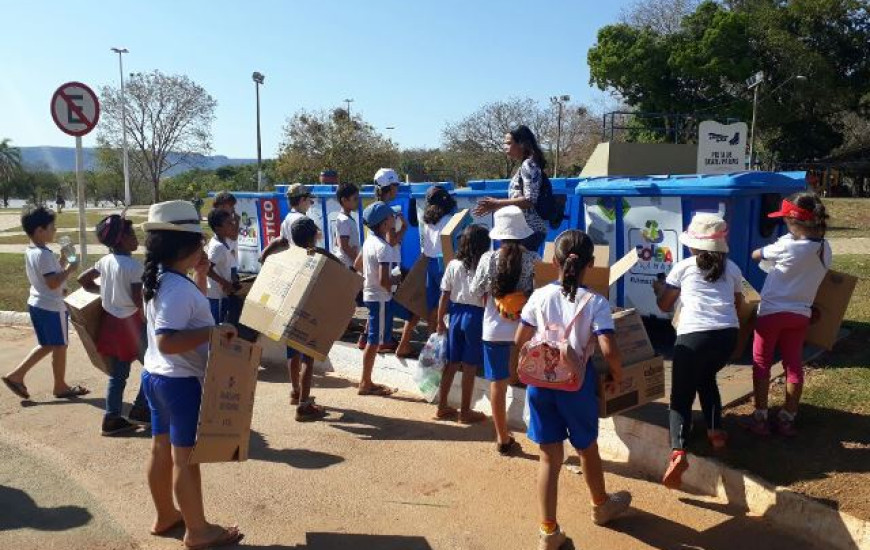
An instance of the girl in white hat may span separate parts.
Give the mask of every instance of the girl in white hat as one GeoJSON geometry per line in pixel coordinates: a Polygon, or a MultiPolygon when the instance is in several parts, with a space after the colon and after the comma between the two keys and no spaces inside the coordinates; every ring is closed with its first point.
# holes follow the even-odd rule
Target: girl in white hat
{"type": "Polygon", "coordinates": [[[506,392],[511,372],[510,366],[514,340],[523,306],[534,289],[534,264],[540,261],[538,254],[529,251],[520,243],[534,233],[527,223],[522,210],[516,206],[507,206],[495,212],[493,229],[488,233],[491,239],[501,241],[500,249],[485,253],[480,259],[471,286],[472,293],[484,297],[485,304],[483,326],[483,357],[485,377],[491,382],[492,415],[497,437],[497,451],[503,455],[510,455],[519,450],[519,445],[508,431],[506,415],[506,392]]]}
{"type": "Polygon", "coordinates": [[[186,274],[192,269],[203,279],[210,266],[203,250],[202,228],[194,206],[187,201],[171,201],[152,205],[144,228],[147,233],[145,266],[142,280],[148,343],[142,377],[142,385],[151,413],[152,449],[148,465],[148,480],[157,515],[150,533],[159,537],[183,525],[185,529],[183,542],[187,548],[203,548],[234,544],[243,538],[237,527],[226,528],[207,522],[204,513],[199,465],[188,464],[195,441],[210,337],[215,329],[228,338],[236,337],[236,328],[227,324],[215,325],[209,302],[204,293],[186,274]]]}
{"type": "Polygon", "coordinates": [[[692,256],[674,264],[664,283],[658,280],[653,286],[661,311],[671,311],[677,299],[682,301],[673,355],[672,384],[670,399],[670,431],[672,451],[668,468],[663,478],[663,485],[675,489],[680,488],[682,475],[688,467],[685,444],[692,427],[692,405],[697,394],[700,401],[711,444],[716,451],[725,447],[727,433],[721,427],[721,399],[715,376],[727,363],[736,345],[739,325],[736,305],[742,298],[742,275],[738,266],[728,259],[727,224],[719,215],[698,212],[693,218],[688,228],[680,237],[680,242],[691,250],[692,256]]]}

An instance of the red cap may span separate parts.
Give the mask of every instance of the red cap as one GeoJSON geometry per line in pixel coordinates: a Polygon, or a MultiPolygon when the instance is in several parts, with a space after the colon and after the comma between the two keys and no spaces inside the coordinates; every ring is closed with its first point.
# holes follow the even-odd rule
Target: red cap
{"type": "Polygon", "coordinates": [[[803,221],[813,221],[815,216],[813,212],[800,207],[787,200],[783,200],[780,210],[772,213],[768,214],[768,218],[778,218],[782,217],[795,219],[803,221]]]}

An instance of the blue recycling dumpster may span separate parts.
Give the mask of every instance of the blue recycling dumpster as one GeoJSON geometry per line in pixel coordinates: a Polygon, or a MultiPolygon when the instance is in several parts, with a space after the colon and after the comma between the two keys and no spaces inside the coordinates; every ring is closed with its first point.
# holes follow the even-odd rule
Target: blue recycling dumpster
{"type": "Polygon", "coordinates": [[[805,189],[806,183],[802,173],[743,172],[725,175],[702,175],[580,178],[575,190],[578,199],[575,226],[585,230],[596,244],[609,246],[611,264],[633,249],[637,251],[639,261],[617,284],[616,292],[611,292],[611,301],[617,306],[637,308],[644,316],[667,317],[657,306],[651,287],[658,273],[668,273],[673,265],[690,254],[678,241],[679,236],[696,212],[720,213],[729,224],[729,258],[739,266],[745,278],[758,290],[762,287],[765,275],[751,259],[752,251],[777,239],[785,229],[777,220],[767,218],[767,214],[778,209],[783,197],[805,189]]]}
{"type": "MultiPolygon", "coordinates": [[[[235,211],[240,217],[240,226],[238,244],[239,258],[239,272],[244,273],[259,273],[260,266],[258,259],[262,250],[268,242],[279,236],[281,222],[288,212],[287,202],[283,192],[232,192],[237,200],[235,211]]],[[[211,192],[208,196],[213,196],[217,193],[211,192]]]]}

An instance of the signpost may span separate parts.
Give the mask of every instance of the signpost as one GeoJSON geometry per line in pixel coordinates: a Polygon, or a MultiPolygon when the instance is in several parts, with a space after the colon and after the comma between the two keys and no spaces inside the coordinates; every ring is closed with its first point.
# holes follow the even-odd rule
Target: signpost
{"type": "Polygon", "coordinates": [[[697,174],[724,174],[744,171],[746,167],[745,162],[747,139],[747,124],[742,122],[725,125],[712,121],[703,121],[699,126],[697,166],[697,174]]]}
{"type": "Polygon", "coordinates": [[[91,88],[79,82],[69,82],[60,86],[53,94],[50,106],[53,120],[60,130],[67,134],[75,137],[76,149],[75,158],[79,223],[80,252],[82,265],[87,264],[87,259],[85,201],[85,186],[83,176],[84,167],[83,163],[82,142],[81,138],[93,130],[99,120],[100,110],[98,98],[91,88]]]}

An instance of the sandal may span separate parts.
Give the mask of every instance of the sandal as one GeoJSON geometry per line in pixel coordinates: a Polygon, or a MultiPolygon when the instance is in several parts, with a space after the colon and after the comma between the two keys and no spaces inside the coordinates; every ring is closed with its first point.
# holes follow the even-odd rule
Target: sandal
{"type": "Polygon", "coordinates": [[[458,423],[467,425],[485,421],[487,417],[484,413],[477,411],[472,410],[460,413],[458,423]]]}
{"type": "Polygon", "coordinates": [[[382,344],[378,346],[378,354],[389,354],[394,353],[398,347],[398,343],[394,341],[393,342],[382,344]]]}
{"type": "Polygon", "coordinates": [[[682,476],[689,466],[685,450],[674,450],[671,455],[668,468],[662,479],[662,484],[669,489],[677,489],[681,488],[682,476]]]}
{"type": "Polygon", "coordinates": [[[300,393],[295,391],[291,391],[290,398],[290,404],[293,405],[299,405],[300,401],[300,393]]]}
{"type": "Polygon", "coordinates": [[[153,536],[162,537],[167,535],[171,532],[175,530],[179,529],[185,525],[183,518],[179,518],[176,522],[165,528],[158,531],[152,530],[148,532],[153,536]]]}
{"type": "Polygon", "coordinates": [[[70,387],[65,391],[60,394],[55,394],[55,398],[62,399],[66,399],[73,398],[86,395],[90,393],[90,390],[80,385],[76,385],[70,387]]]}
{"type": "Polygon", "coordinates": [[[450,407],[440,408],[440,406],[437,410],[433,420],[439,421],[444,420],[449,420],[454,418],[458,413],[457,409],[450,407]]]}
{"type": "Polygon", "coordinates": [[[497,443],[496,447],[499,454],[503,456],[509,456],[515,452],[520,450],[521,448],[518,442],[511,436],[507,443],[501,444],[497,443]]]}
{"type": "Polygon", "coordinates": [[[389,388],[383,385],[377,384],[373,384],[370,388],[359,388],[358,395],[365,396],[376,396],[387,397],[392,395],[398,391],[396,388],[389,388]]]}
{"type": "Polygon", "coordinates": [[[232,545],[241,541],[244,536],[239,530],[237,526],[234,526],[227,529],[225,529],[223,534],[214,540],[208,542],[195,545],[188,545],[186,542],[184,545],[187,550],[205,550],[209,548],[232,545]]]}
{"type": "Polygon", "coordinates": [[[14,393],[18,396],[23,399],[29,399],[30,397],[29,393],[26,387],[23,383],[16,382],[5,377],[2,377],[2,380],[7,387],[14,393]]]}
{"type": "Polygon", "coordinates": [[[314,398],[310,398],[305,404],[298,407],[296,411],[295,421],[300,422],[309,422],[319,420],[326,417],[328,414],[324,408],[315,404],[314,398]]]}

